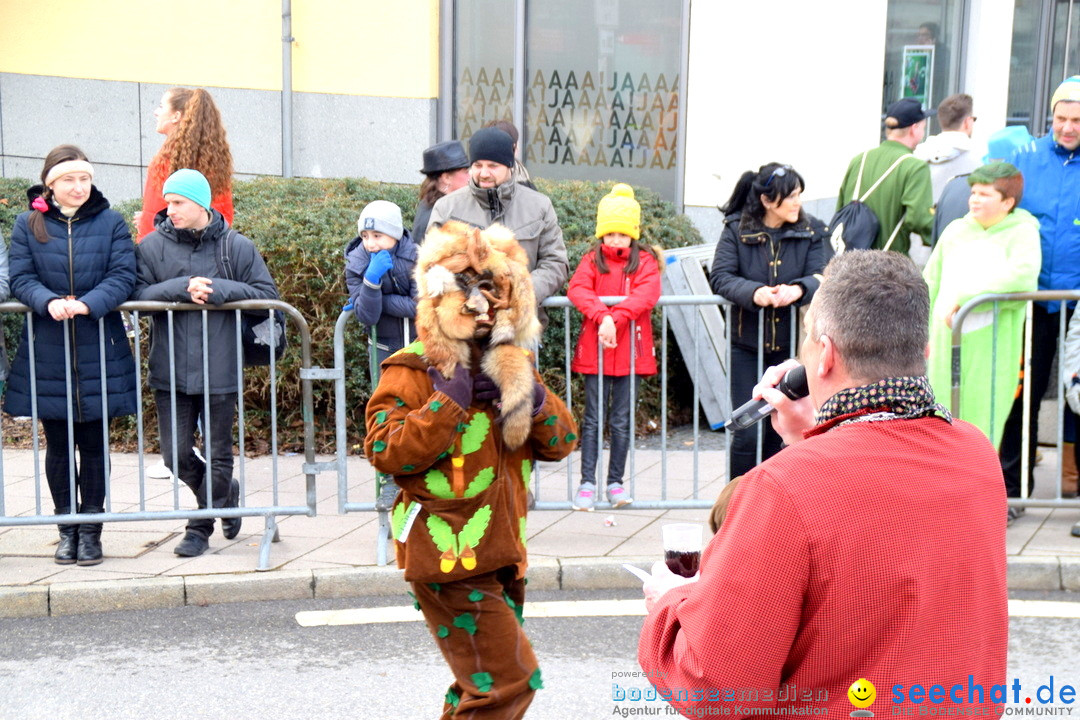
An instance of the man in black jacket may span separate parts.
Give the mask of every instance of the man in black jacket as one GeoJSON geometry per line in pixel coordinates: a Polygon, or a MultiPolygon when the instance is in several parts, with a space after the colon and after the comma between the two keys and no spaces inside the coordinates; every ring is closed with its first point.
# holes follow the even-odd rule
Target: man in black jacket
{"type": "MultiPolygon", "coordinates": [[[[149,364],[149,383],[154,390],[159,422],[161,449],[166,465],[194,492],[200,509],[207,507],[206,481],[210,482],[213,508],[238,507],[240,485],[233,477],[233,429],[238,394],[237,371],[236,315],[232,312],[173,312],[171,343],[168,314],[155,315],[149,364]],[[201,421],[205,462],[193,448],[196,427],[201,421]],[[175,409],[172,404],[171,376],[175,378],[175,409]],[[203,322],[206,326],[207,348],[204,360],[203,322]]],[[[213,305],[247,299],[279,299],[278,291],[260,254],[249,239],[231,230],[222,215],[210,207],[211,190],[204,175],[186,168],[169,176],[162,189],[167,206],[155,219],[155,229],[137,248],[137,277],[134,295],[135,300],[178,302],[213,305]],[[223,270],[223,257],[227,257],[231,273],[223,270]]],[[[178,555],[191,558],[207,551],[214,524],[212,517],[189,520],[184,538],[173,551],[178,555]]],[[[228,540],[237,536],[241,518],[222,519],[222,532],[228,540]]]]}

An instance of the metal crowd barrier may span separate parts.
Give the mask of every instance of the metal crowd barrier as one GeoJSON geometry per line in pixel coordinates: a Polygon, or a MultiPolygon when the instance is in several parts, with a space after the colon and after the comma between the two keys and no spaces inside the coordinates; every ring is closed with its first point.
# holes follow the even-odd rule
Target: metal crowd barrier
{"type": "MultiPolygon", "coordinates": [[[[1031,444],[1039,439],[1030,437],[1031,397],[1031,383],[1021,382],[1023,401],[1021,460],[1021,497],[1008,499],[1011,506],[1027,507],[1080,508],[1080,498],[1063,498],[1060,482],[1064,441],[1065,400],[1066,374],[1072,372],[1062,366],[1067,329],[1066,318],[1066,304],[1080,299],[1080,291],[1062,291],[1050,290],[1021,293],[988,293],[975,296],[956,311],[953,322],[951,372],[952,376],[951,413],[962,418],[960,396],[963,323],[975,309],[991,303],[994,345],[996,345],[999,322],[1000,303],[1021,301],[1026,303],[1022,370],[1023,378],[1031,378],[1032,323],[1032,304],[1038,300],[1058,304],[1057,320],[1059,324],[1057,355],[1059,374],[1057,379],[1057,424],[1056,443],[1058,462],[1055,471],[1055,498],[1029,498],[1029,490],[1032,486],[1028,460],[1031,444]]],[[[999,409],[991,403],[991,427],[997,412],[1010,413],[1012,406],[999,409]]],[[[996,357],[995,352],[992,362],[990,395],[994,396],[993,380],[996,357]]],[[[1055,386],[1055,378],[1051,378],[1047,390],[1055,386]]],[[[1075,430],[1080,433],[1080,425],[1075,430]]]]}
{"type": "MultiPolygon", "coordinates": [[[[97,514],[75,512],[63,515],[43,514],[39,431],[38,427],[35,342],[29,345],[34,496],[32,508],[15,508],[10,515],[5,490],[1,431],[0,436],[0,526],[55,525],[59,523],[98,523],[210,518],[264,517],[266,521],[259,553],[257,570],[269,570],[270,543],[278,540],[277,516],[316,514],[315,474],[320,469],[314,461],[314,440],[312,379],[321,379],[318,371],[311,368],[310,334],[306,320],[295,308],[281,301],[245,300],[216,306],[161,302],[126,302],[117,308],[130,314],[130,328],[135,362],[137,405],[136,419],[138,458],[138,509],[133,511],[114,511],[109,461],[109,424],[105,373],[102,373],[102,431],[106,449],[105,481],[106,485],[105,512],[97,514]],[[267,311],[268,317],[273,310],[280,310],[291,320],[293,341],[299,335],[305,452],[306,502],[302,505],[284,505],[279,502],[279,482],[277,460],[277,360],[271,347],[270,381],[271,385],[271,504],[258,506],[247,503],[244,443],[245,433],[243,392],[245,371],[240,362],[237,371],[237,414],[239,455],[237,466],[241,491],[238,508],[213,508],[207,481],[207,509],[183,508],[193,500],[175,473],[171,475],[172,508],[167,510],[148,510],[143,416],[142,319],[144,314],[167,313],[171,333],[175,313],[202,313],[202,362],[204,377],[208,375],[212,352],[207,341],[207,317],[211,312],[234,312],[237,318],[235,340],[238,357],[242,357],[240,311],[267,311]]],[[[69,333],[65,332],[66,391],[68,400],[68,452],[73,461],[75,456],[72,434],[72,375],[69,333]]],[[[0,316],[11,313],[25,313],[32,338],[34,315],[27,306],[16,302],[0,303],[0,316]]],[[[104,366],[106,336],[103,317],[99,321],[99,360],[104,366]]],[[[70,462],[69,487],[73,504],[75,497],[75,462],[70,462]]],[[[170,378],[174,378],[175,358],[170,345],[170,378]]],[[[206,467],[209,476],[211,463],[210,446],[206,443],[206,467]]],[[[207,418],[210,398],[208,391],[203,394],[207,418]]],[[[175,429],[175,384],[173,380],[173,425],[175,429]]],[[[178,457],[173,432],[173,458],[178,457]]]]}
{"type": "MultiPolygon", "coordinates": [[[[690,497],[674,497],[669,491],[668,453],[669,449],[667,400],[669,392],[669,315],[672,311],[687,310],[689,319],[683,317],[696,344],[692,352],[683,347],[683,357],[693,377],[703,378],[702,365],[709,357],[698,340],[706,336],[702,312],[709,309],[714,312],[731,303],[717,295],[664,295],[659,298],[661,351],[658,361],[658,375],[650,382],[659,382],[662,405],[660,424],[660,500],[635,500],[633,507],[639,509],[711,509],[715,496],[701,497],[700,430],[701,420],[700,383],[693,383],[693,441],[690,497]]],[[[340,513],[377,511],[379,515],[379,530],[376,550],[378,564],[386,564],[389,547],[389,512],[377,510],[373,497],[360,501],[350,498],[347,465],[346,409],[352,407],[346,395],[346,372],[363,371],[364,364],[349,361],[345,355],[344,335],[346,326],[354,314],[348,306],[337,318],[334,337],[334,366],[337,448],[335,467],[338,477],[338,507],[340,513]]],[[[578,481],[574,468],[577,456],[573,454],[564,461],[565,471],[546,475],[565,475],[565,480],[548,483],[537,465],[533,477],[536,510],[569,510],[578,481]]],[[[567,297],[558,296],[545,299],[543,306],[550,309],[563,309],[565,364],[562,370],[567,381],[564,399],[569,407],[573,401],[570,365],[573,354],[573,341],[570,321],[572,304],[567,297]]],[[[631,410],[630,441],[627,463],[628,488],[632,496],[636,490],[636,414],[631,410]]],[[[606,462],[602,436],[599,442],[597,470],[597,497],[604,497],[606,462]]],[[[725,369],[731,366],[730,345],[725,323],[722,339],[723,356],[719,359],[725,369]]],[[[797,348],[799,308],[792,307],[791,348],[797,348]]],[[[758,347],[764,346],[764,323],[758,322],[758,347]]],[[[603,356],[601,352],[598,391],[603,394],[603,356]]],[[[626,298],[614,296],[600,298],[609,306],[626,298]]],[[[724,387],[710,389],[727,399],[726,370],[724,387]]],[[[631,408],[636,407],[635,383],[631,380],[631,408]]],[[[377,364],[369,360],[371,378],[377,378],[377,364]]],[[[764,371],[762,353],[758,353],[759,374],[764,371]]],[[[603,428],[603,403],[601,403],[598,427],[603,428]]],[[[723,407],[725,417],[730,414],[730,400],[723,407]]],[[[609,506],[604,502],[597,502],[596,509],[603,510],[609,506]]],[[[721,430],[720,423],[710,423],[714,430],[721,430]]],[[[761,440],[759,436],[757,447],[760,462],[761,440]]],[[[725,430],[728,447],[731,435],[725,430]]]]}

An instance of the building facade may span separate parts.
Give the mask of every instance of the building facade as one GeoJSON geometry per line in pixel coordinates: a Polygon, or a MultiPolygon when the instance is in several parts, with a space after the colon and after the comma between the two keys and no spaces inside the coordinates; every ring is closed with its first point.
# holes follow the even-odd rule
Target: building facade
{"type": "Polygon", "coordinates": [[[361,176],[388,182],[418,182],[422,148],[446,138],[466,138],[491,119],[511,119],[522,132],[518,152],[534,177],[615,180],[651,187],[686,210],[708,236],[718,231],[721,205],[742,172],[773,160],[792,164],[805,176],[810,209],[828,218],[849,157],[879,141],[881,110],[899,97],[916,97],[933,106],[952,91],[974,95],[979,136],[1011,124],[1025,124],[1037,137],[1047,130],[1049,93],[1063,77],[1080,72],[1080,0],[762,0],[751,4],[710,0],[296,0],[191,0],[179,6],[143,0],[56,1],[47,10],[28,0],[6,0],[0,4],[0,175],[35,179],[47,150],[64,141],[81,145],[98,167],[97,182],[115,201],[140,195],[147,164],[161,143],[152,114],[165,90],[175,85],[207,87],[223,112],[238,177],[288,174],[314,177],[361,176]]]}

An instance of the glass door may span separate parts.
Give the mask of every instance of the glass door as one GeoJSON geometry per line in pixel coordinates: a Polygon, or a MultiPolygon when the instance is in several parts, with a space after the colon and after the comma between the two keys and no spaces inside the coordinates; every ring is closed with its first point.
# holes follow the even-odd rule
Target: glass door
{"type": "Polygon", "coordinates": [[[1050,113],[1049,102],[1054,90],[1064,78],[1080,73],[1080,0],[1015,0],[1014,21],[1010,68],[1007,125],[1025,125],[1036,136],[1045,135],[1050,126],[1050,113]]]}

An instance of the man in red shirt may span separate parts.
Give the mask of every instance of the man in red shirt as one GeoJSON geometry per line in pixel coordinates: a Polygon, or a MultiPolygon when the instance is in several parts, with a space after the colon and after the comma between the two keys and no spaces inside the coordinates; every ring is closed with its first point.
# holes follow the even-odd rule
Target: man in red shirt
{"type": "Polygon", "coordinates": [[[774,387],[796,361],[770,368],[755,391],[776,408],[773,425],[788,447],[745,475],[733,496],[724,523],[705,550],[697,580],[684,584],[658,567],[644,589],[650,609],[639,643],[639,661],[660,695],[685,714],[752,714],[756,708],[788,708],[788,714],[850,714],[854,704],[863,715],[917,714],[914,704],[932,702],[942,712],[1001,712],[1000,686],[1005,683],[1008,622],[1004,522],[1006,501],[995,450],[976,427],[955,419],[935,400],[925,375],[929,304],[926,286],[911,260],[894,252],[847,252],[831,261],[809,311],[801,358],[807,370],[809,397],[792,402],[774,387]],[[848,694],[856,681],[876,687],[876,696],[856,693],[858,704],[848,694]]]}

